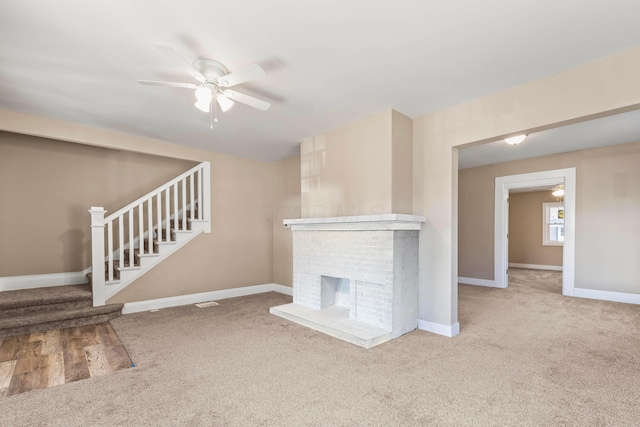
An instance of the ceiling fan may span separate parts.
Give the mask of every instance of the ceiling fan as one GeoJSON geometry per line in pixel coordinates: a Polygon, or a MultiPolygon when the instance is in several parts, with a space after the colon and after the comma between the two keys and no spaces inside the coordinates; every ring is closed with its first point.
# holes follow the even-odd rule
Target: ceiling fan
{"type": "Polygon", "coordinates": [[[191,64],[170,46],[156,45],[159,50],[182,65],[189,74],[197,80],[199,84],[176,82],[138,80],[138,83],[145,85],[174,87],[191,89],[195,89],[196,102],[195,107],[208,114],[211,110],[213,118],[212,103],[216,111],[215,123],[217,120],[217,105],[213,103],[214,99],[224,113],[233,106],[235,101],[245,104],[263,111],[268,110],[272,104],[228,88],[265,76],[264,70],[258,65],[254,64],[231,73],[227,69],[222,63],[209,59],[197,59],[191,64]]]}

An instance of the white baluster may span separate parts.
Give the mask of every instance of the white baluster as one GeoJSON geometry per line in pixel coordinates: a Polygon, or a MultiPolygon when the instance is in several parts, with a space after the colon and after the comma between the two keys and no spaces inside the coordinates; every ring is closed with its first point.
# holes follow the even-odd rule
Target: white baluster
{"type": "Polygon", "coordinates": [[[176,230],[180,229],[179,225],[178,204],[178,186],[176,182],[173,186],[173,211],[174,225],[176,230]]]}
{"type": "Polygon", "coordinates": [[[202,169],[198,169],[198,179],[197,183],[198,195],[197,202],[198,200],[198,219],[202,220],[203,218],[202,200],[203,192],[202,185],[203,179],[202,173],[203,173],[202,169]]]}
{"type": "Polygon", "coordinates": [[[118,218],[118,251],[119,255],[118,264],[119,267],[124,267],[124,258],[125,260],[124,253],[124,215],[120,215],[118,218]]]}
{"type": "Polygon", "coordinates": [[[194,192],[194,174],[189,175],[190,183],[190,213],[191,211],[190,217],[191,219],[195,219],[194,214],[195,209],[194,192]]]}
{"type": "Polygon", "coordinates": [[[138,244],[139,254],[144,254],[144,208],[143,210],[144,201],[138,205],[138,235],[139,233],[138,244]]]}
{"type": "Polygon", "coordinates": [[[128,213],[129,227],[129,238],[128,242],[129,248],[129,266],[132,267],[134,266],[134,209],[130,209],[128,213]]]}
{"type": "Polygon", "coordinates": [[[187,207],[186,198],[186,178],[182,180],[182,207],[181,205],[182,213],[182,222],[183,230],[187,230],[187,220],[186,218],[187,214],[187,210],[186,205],[187,207]]]}
{"type": "Polygon", "coordinates": [[[156,230],[158,234],[158,242],[162,242],[163,241],[162,236],[162,210],[161,193],[158,193],[156,199],[157,207],[156,205],[157,213],[157,225],[156,230]]]}
{"type": "Polygon", "coordinates": [[[165,225],[166,237],[166,241],[170,241],[171,240],[170,229],[170,190],[168,187],[165,191],[165,225]]]}
{"type": "Polygon", "coordinates": [[[104,268],[104,216],[106,212],[102,207],[92,207],[89,211],[91,218],[91,235],[92,257],[92,282],[93,306],[100,306],[105,305],[106,299],[105,279],[104,268]]]}
{"type": "Polygon", "coordinates": [[[153,200],[151,197],[148,201],[147,213],[148,215],[148,237],[147,235],[148,243],[148,253],[150,254],[154,252],[153,243],[152,214],[153,216],[153,200]]]}
{"type": "Polygon", "coordinates": [[[107,225],[107,239],[108,245],[107,249],[108,265],[108,281],[114,281],[113,272],[114,272],[113,265],[113,222],[109,221],[107,225]]]}

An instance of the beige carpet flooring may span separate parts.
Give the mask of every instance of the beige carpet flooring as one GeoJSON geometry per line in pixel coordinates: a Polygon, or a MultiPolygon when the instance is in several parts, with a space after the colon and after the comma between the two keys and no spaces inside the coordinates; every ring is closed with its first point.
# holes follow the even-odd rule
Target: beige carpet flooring
{"type": "Polygon", "coordinates": [[[137,367],[104,376],[6,398],[1,401],[0,426],[144,426],[303,426],[377,425],[384,426],[443,425],[472,426],[636,426],[640,424],[640,306],[564,297],[560,295],[560,273],[513,270],[508,290],[460,285],[460,310],[461,334],[451,339],[418,330],[368,351],[268,314],[268,307],[289,302],[290,297],[272,293],[219,301],[219,306],[204,308],[189,306],[123,316],[111,322],[137,367]]]}

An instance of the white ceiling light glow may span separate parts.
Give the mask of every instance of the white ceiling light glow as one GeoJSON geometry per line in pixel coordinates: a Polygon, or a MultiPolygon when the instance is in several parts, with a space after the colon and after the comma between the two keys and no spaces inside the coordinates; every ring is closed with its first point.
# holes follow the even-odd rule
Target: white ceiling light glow
{"type": "Polygon", "coordinates": [[[216,99],[223,112],[227,112],[234,104],[234,102],[222,94],[218,94],[216,99]]]}
{"type": "Polygon", "coordinates": [[[527,135],[523,134],[521,135],[519,135],[507,138],[504,139],[505,142],[510,145],[515,145],[519,144],[524,141],[527,135]]]}
{"type": "Polygon", "coordinates": [[[194,105],[203,112],[209,113],[211,104],[213,98],[213,94],[217,92],[216,99],[218,104],[223,112],[227,112],[234,104],[234,102],[223,94],[219,93],[219,89],[214,85],[207,83],[195,90],[195,94],[197,101],[194,105]]]}
{"type": "Polygon", "coordinates": [[[206,84],[196,89],[195,94],[197,101],[194,105],[200,110],[206,113],[210,112],[210,107],[211,101],[213,94],[213,90],[206,84]]]}

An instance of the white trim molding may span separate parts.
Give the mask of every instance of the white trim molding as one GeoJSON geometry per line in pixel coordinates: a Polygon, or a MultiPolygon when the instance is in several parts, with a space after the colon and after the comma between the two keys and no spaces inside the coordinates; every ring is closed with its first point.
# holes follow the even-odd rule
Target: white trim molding
{"type": "Polygon", "coordinates": [[[559,271],[563,271],[563,266],[545,265],[530,264],[516,263],[511,263],[511,262],[507,265],[511,268],[516,268],[531,269],[542,270],[559,271]]]}
{"type": "Polygon", "coordinates": [[[458,283],[460,284],[464,284],[477,286],[492,287],[500,287],[502,286],[498,286],[494,280],[482,279],[463,277],[458,277],[458,283]]]}
{"type": "Polygon", "coordinates": [[[269,292],[276,292],[291,296],[293,288],[273,283],[267,284],[257,285],[207,292],[155,299],[135,302],[125,303],[122,312],[124,314],[128,314],[146,311],[193,304],[210,301],[251,295],[269,292]]]}
{"type": "Polygon", "coordinates": [[[284,294],[289,296],[293,296],[293,288],[289,286],[282,285],[273,283],[275,284],[271,284],[273,288],[272,291],[284,294]]]}
{"type": "Polygon", "coordinates": [[[59,286],[81,284],[89,283],[86,275],[92,270],[89,268],[83,271],[45,274],[17,276],[0,277],[0,291],[5,291],[59,286]]]}
{"type": "Polygon", "coordinates": [[[418,323],[417,328],[425,331],[430,332],[448,337],[453,337],[459,334],[460,330],[459,321],[452,325],[446,325],[424,320],[418,318],[418,323]]]}
{"type": "Polygon", "coordinates": [[[574,291],[575,291],[574,296],[576,297],[600,300],[633,304],[640,304],[640,294],[625,293],[608,291],[587,289],[581,288],[575,288],[574,291]]]}

